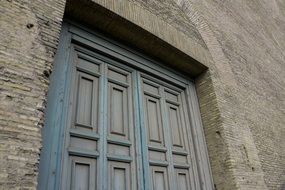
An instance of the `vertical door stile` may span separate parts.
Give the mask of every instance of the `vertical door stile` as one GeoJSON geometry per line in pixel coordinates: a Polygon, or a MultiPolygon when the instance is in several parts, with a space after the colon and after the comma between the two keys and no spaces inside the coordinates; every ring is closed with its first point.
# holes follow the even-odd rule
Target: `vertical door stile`
{"type": "Polygon", "coordinates": [[[197,175],[195,175],[197,179],[197,182],[199,182],[199,189],[212,189],[213,187],[213,179],[211,175],[211,170],[208,158],[207,148],[204,134],[202,124],[199,108],[197,95],[195,90],[195,86],[193,83],[189,82],[187,89],[187,96],[188,104],[187,108],[189,109],[189,118],[191,126],[191,130],[193,138],[193,144],[195,152],[194,154],[196,158],[196,162],[195,162],[197,166],[195,169],[197,170],[197,175]]]}
{"type": "Polygon", "coordinates": [[[98,190],[102,190],[103,188],[103,183],[102,183],[104,179],[103,177],[104,173],[104,167],[102,163],[104,162],[104,155],[103,157],[104,151],[103,153],[104,141],[103,137],[104,131],[104,103],[105,99],[104,98],[105,80],[105,74],[104,76],[105,68],[105,63],[101,63],[100,71],[101,75],[99,82],[99,89],[100,89],[99,93],[99,97],[98,101],[99,105],[99,112],[98,119],[99,117],[98,128],[98,133],[100,137],[98,144],[99,154],[97,166],[98,170],[97,179],[97,186],[98,190]]]}
{"type": "Polygon", "coordinates": [[[165,98],[164,87],[160,86],[159,88],[159,92],[161,97],[161,103],[162,119],[163,124],[162,125],[164,129],[165,133],[164,134],[166,141],[165,139],[165,144],[167,151],[167,158],[168,164],[167,168],[168,172],[167,171],[169,180],[168,181],[170,189],[175,189],[176,185],[176,182],[174,174],[175,174],[174,168],[173,166],[172,147],[171,136],[170,131],[171,131],[169,127],[170,127],[168,120],[167,109],[165,98]]]}
{"type": "MultiPolygon", "coordinates": [[[[69,120],[67,119],[68,115],[68,109],[65,108],[69,106],[69,99],[70,93],[72,86],[72,82],[70,82],[72,78],[72,74],[73,68],[69,63],[74,63],[73,48],[70,42],[71,42],[71,35],[68,31],[68,26],[64,24],[62,31],[62,40],[63,38],[62,46],[59,47],[59,50],[62,51],[61,57],[59,58],[61,62],[62,60],[61,66],[63,71],[60,77],[56,80],[60,80],[59,85],[61,89],[59,94],[60,101],[59,99],[61,105],[56,106],[58,107],[62,106],[62,110],[57,110],[55,114],[58,116],[62,113],[62,118],[55,120],[61,124],[55,126],[55,130],[59,130],[53,133],[58,134],[57,140],[53,139],[54,146],[57,146],[57,151],[56,161],[52,161],[51,160],[52,164],[56,164],[53,172],[52,170],[54,182],[48,181],[47,185],[47,189],[60,189],[62,181],[60,180],[64,173],[64,162],[62,162],[66,152],[65,149],[66,128],[68,128],[69,124],[69,120]],[[54,187],[50,187],[51,184],[54,187]],[[60,84],[63,83],[63,85],[60,84]]],[[[56,152],[51,152],[54,154],[56,152]]]]}
{"type": "Polygon", "coordinates": [[[74,47],[71,43],[69,49],[70,54],[67,62],[66,69],[67,76],[66,77],[65,86],[67,93],[66,91],[65,97],[64,97],[67,103],[67,109],[65,109],[67,113],[66,114],[62,113],[62,117],[63,123],[65,119],[67,123],[62,125],[65,127],[64,132],[63,142],[64,152],[63,150],[62,155],[60,158],[63,160],[62,165],[62,170],[61,168],[62,173],[59,179],[64,179],[55,184],[59,186],[54,188],[59,190],[61,186],[63,190],[64,189],[69,188],[70,183],[70,179],[69,178],[68,173],[71,173],[71,169],[69,166],[70,162],[68,150],[69,142],[70,138],[69,133],[69,129],[71,128],[72,122],[72,116],[75,105],[76,106],[73,100],[74,100],[74,93],[73,93],[77,87],[76,86],[77,81],[78,83],[76,76],[76,59],[74,47]]]}
{"type": "Polygon", "coordinates": [[[183,111],[182,118],[185,122],[186,128],[185,126],[187,137],[189,137],[185,139],[187,139],[188,147],[190,153],[188,156],[190,161],[189,166],[190,164],[190,184],[192,189],[199,190],[200,188],[199,182],[199,178],[197,178],[198,174],[198,171],[196,170],[197,166],[196,165],[195,150],[194,150],[192,134],[191,130],[190,117],[189,110],[187,109],[188,105],[187,96],[187,88],[183,94],[182,92],[182,98],[181,96],[182,102],[182,107],[183,111]]]}
{"type": "Polygon", "coordinates": [[[138,71],[134,71],[132,74],[132,79],[134,87],[132,94],[133,94],[134,100],[134,109],[133,107],[134,113],[134,117],[135,123],[134,121],[135,129],[134,127],[135,135],[135,153],[136,157],[135,159],[137,163],[137,183],[138,181],[137,189],[140,190],[144,190],[144,181],[143,170],[142,151],[143,147],[141,145],[141,139],[142,141],[140,124],[139,99],[139,88],[138,84],[139,80],[139,75],[138,71]]]}
{"type": "MultiPolygon", "coordinates": [[[[194,138],[197,138],[197,132],[195,128],[196,127],[195,120],[194,122],[195,117],[192,112],[193,112],[192,98],[191,91],[194,90],[189,88],[191,87],[188,86],[186,90],[186,95],[187,105],[189,115],[188,119],[189,123],[189,130],[192,135],[193,139],[193,155],[191,159],[195,162],[192,163],[196,165],[196,166],[193,170],[194,175],[197,189],[204,189],[203,187],[201,188],[201,179],[200,177],[201,171],[198,171],[197,166],[197,164],[201,163],[201,161],[197,155],[197,150],[198,152],[200,151],[195,148],[197,147],[195,144],[197,141],[196,142],[194,138]]],[[[192,84],[188,84],[190,85],[192,84]]]]}
{"type": "Polygon", "coordinates": [[[136,159],[136,147],[135,149],[136,143],[135,139],[136,135],[136,124],[134,120],[135,115],[134,106],[135,97],[133,96],[134,86],[133,80],[134,72],[133,72],[128,75],[127,80],[128,81],[130,85],[127,90],[127,95],[128,107],[125,111],[126,117],[128,118],[128,122],[129,124],[126,130],[129,130],[128,134],[131,142],[132,142],[130,149],[131,154],[130,155],[132,159],[132,161],[130,164],[130,169],[131,167],[130,173],[130,177],[131,181],[130,190],[138,190],[137,183],[136,185],[137,180],[137,176],[139,176],[139,172],[131,172],[134,171],[140,171],[138,170],[139,168],[138,163],[136,159]],[[129,116],[127,115],[130,114],[129,116]]]}
{"type": "Polygon", "coordinates": [[[101,166],[103,175],[102,176],[101,184],[102,190],[107,190],[108,186],[108,170],[107,151],[107,140],[108,122],[107,118],[108,112],[108,107],[107,109],[108,103],[107,104],[108,94],[108,88],[107,69],[107,64],[105,63],[103,63],[102,80],[103,87],[102,92],[103,112],[102,135],[101,133],[101,137],[102,141],[101,158],[101,166]]]}
{"type": "Polygon", "coordinates": [[[140,124],[141,143],[142,155],[143,173],[144,189],[146,190],[150,190],[150,172],[148,156],[148,150],[146,133],[145,122],[144,108],[143,105],[144,105],[143,100],[143,96],[142,81],[141,77],[140,72],[137,72],[137,88],[138,88],[137,92],[138,96],[138,108],[140,124]]]}

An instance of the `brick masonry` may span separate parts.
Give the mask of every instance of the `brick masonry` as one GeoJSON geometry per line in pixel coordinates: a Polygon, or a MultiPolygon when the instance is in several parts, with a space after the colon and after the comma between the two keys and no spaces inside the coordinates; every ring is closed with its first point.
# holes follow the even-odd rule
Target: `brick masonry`
{"type": "Polygon", "coordinates": [[[41,129],[43,125],[45,102],[49,81],[49,75],[51,71],[53,59],[57,45],[65,3],[64,1],[30,1],[4,0],[0,2],[0,97],[0,189],[36,189],[38,170],[39,156],[41,145],[41,129]]]}
{"type": "MultiPolygon", "coordinates": [[[[284,32],[285,22],[284,11],[285,5],[284,1],[274,1],[267,1],[193,1],[193,5],[200,13],[207,22],[217,40],[219,45],[211,48],[208,44],[208,48],[213,50],[220,46],[225,58],[219,58],[219,53],[211,53],[215,64],[219,61],[228,63],[230,67],[230,77],[226,80],[222,79],[221,75],[212,77],[223,120],[223,131],[221,137],[228,141],[228,146],[231,157],[229,161],[238,188],[243,189],[285,189],[285,170],[284,166],[285,160],[285,156],[284,148],[285,142],[284,138],[285,108],[285,68],[284,45],[285,36],[284,32]]],[[[215,71],[222,73],[222,68],[219,68],[215,71]]],[[[205,43],[207,44],[211,43],[212,39],[205,43]]]]}
{"type": "MultiPolygon", "coordinates": [[[[285,86],[285,3],[281,0],[262,1],[256,0],[247,1],[169,0],[162,1],[158,0],[123,0],[119,1],[105,0],[94,0],[99,4],[128,20],[134,23],[208,66],[209,70],[195,79],[213,176],[216,189],[280,189],[285,188],[285,86]]],[[[39,157],[41,146],[41,129],[43,125],[45,103],[53,60],[56,51],[65,5],[65,0],[48,0],[44,1],[36,0],[2,0],[0,4],[0,144],[0,189],[36,189],[38,170],[39,157]]]]}

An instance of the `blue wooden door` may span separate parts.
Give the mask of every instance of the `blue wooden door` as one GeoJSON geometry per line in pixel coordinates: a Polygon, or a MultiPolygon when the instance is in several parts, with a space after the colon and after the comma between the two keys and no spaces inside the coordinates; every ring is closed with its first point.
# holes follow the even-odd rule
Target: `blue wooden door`
{"type": "MultiPolygon", "coordinates": [[[[194,144],[198,142],[192,135],[193,129],[197,135],[199,131],[193,127],[195,114],[195,90],[191,81],[186,77],[179,74],[175,71],[162,67],[141,55],[122,47],[98,34],[86,31],[68,24],[63,30],[61,44],[57,56],[50,91],[49,102],[46,125],[46,130],[39,182],[39,189],[88,190],[166,190],[211,189],[211,184],[205,180],[201,183],[201,174],[210,176],[199,167],[196,161],[197,155],[194,144]]],[[[200,162],[208,164],[205,147],[201,146],[198,154],[202,154],[200,162]]],[[[203,144],[202,134],[200,131],[200,139],[203,144]]],[[[208,166],[204,166],[206,172],[208,166]]]]}
{"type": "Polygon", "coordinates": [[[192,142],[190,131],[186,97],[184,89],[168,83],[146,74],[143,73],[139,75],[139,97],[142,117],[144,121],[141,121],[142,135],[142,145],[144,160],[144,171],[146,181],[145,185],[148,189],[159,190],[180,189],[178,190],[196,189],[195,184],[194,171],[192,167],[191,159],[190,146],[192,142]]]}
{"type": "Polygon", "coordinates": [[[150,189],[157,190],[180,189],[189,189],[191,185],[190,178],[193,174],[190,169],[190,161],[189,136],[187,116],[185,93],[182,89],[135,70],[116,62],[110,63],[101,60],[93,56],[91,52],[79,46],[72,45],[72,81],[71,86],[68,122],[66,130],[66,139],[65,148],[66,152],[64,172],[62,185],[63,189],[86,190],[96,189],[123,190],[138,189],[137,176],[143,177],[144,172],[146,181],[143,185],[150,189]],[[136,160],[140,154],[139,149],[143,150],[142,156],[144,157],[143,172],[139,168],[136,160]],[[141,119],[139,127],[135,128],[134,115],[136,109],[141,119]],[[135,142],[138,135],[142,135],[140,141],[135,142]],[[133,103],[134,98],[138,98],[138,105],[133,103]],[[139,83],[135,89],[133,83],[139,83]],[[136,93],[141,95],[136,97],[136,93]]]}
{"type": "Polygon", "coordinates": [[[71,45],[71,52],[72,81],[70,89],[68,113],[68,122],[66,127],[65,144],[65,151],[62,179],[62,189],[87,190],[103,189],[118,190],[135,190],[138,186],[137,182],[138,168],[136,159],[137,157],[135,138],[134,106],[133,95],[136,92],[133,86],[134,80],[134,70],[118,63],[109,63],[98,58],[91,51],[77,45],[71,45]]]}

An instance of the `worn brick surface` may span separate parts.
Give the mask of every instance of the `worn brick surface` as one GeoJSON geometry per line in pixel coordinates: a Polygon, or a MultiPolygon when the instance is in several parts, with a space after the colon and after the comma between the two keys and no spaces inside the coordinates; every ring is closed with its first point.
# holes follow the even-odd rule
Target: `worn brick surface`
{"type": "MultiPolygon", "coordinates": [[[[176,48],[200,61],[209,67],[208,71],[196,79],[196,84],[212,170],[216,189],[280,189],[285,188],[285,56],[285,2],[281,0],[220,1],[204,0],[119,0],[92,0],[148,31],[176,48]]],[[[53,59],[55,53],[65,5],[65,0],[25,0],[1,0],[0,5],[0,189],[36,189],[39,157],[41,145],[41,137],[40,133],[44,117],[45,100],[49,82],[48,77],[51,71],[53,59]]]]}
{"type": "Polygon", "coordinates": [[[0,2],[0,111],[0,189],[36,189],[39,156],[41,145],[41,136],[40,132],[42,127],[44,104],[48,87],[48,76],[51,70],[52,62],[58,40],[61,23],[64,7],[64,1],[30,1],[4,0],[0,2]]]}
{"type": "MultiPolygon", "coordinates": [[[[195,8],[204,17],[214,34],[224,55],[223,61],[228,63],[232,77],[225,82],[221,76],[213,76],[215,82],[217,96],[220,102],[220,111],[223,116],[224,132],[228,132],[222,135],[222,139],[228,139],[229,152],[231,152],[232,156],[231,166],[238,188],[243,189],[285,189],[285,179],[285,126],[285,58],[284,54],[285,50],[285,2],[277,0],[265,1],[210,1],[206,0],[198,1],[194,0],[193,4],[195,8]],[[262,178],[264,179],[266,185],[262,185],[262,178]]],[[[218,47],[209,47],[213,40],[209,39],[206,43],[209,49],[220,48],[218,47]]],[[[213,60],[218,59],[219,54],[212,53],[213,60]]],[[[222,73],[222,68],[217,68],[217,74],[222,73]]]]}

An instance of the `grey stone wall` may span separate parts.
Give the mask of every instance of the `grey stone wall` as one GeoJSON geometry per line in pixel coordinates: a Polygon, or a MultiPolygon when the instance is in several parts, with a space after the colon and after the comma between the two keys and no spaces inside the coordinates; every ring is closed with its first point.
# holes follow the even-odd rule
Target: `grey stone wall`
{"type": "MultiPolygon", "coordinates": [[[[264,177],[265,184],[264,188],[273,189],[285,189],[285,126],[285,53],[285,2],[281,0],[261,1],[257,0],[245,1],[213,1],[205,0],[199,1],[194,0],[193,5],[199,12],[207,22],[214,34],[230,67],[232,77],[225,81],[219,76],[215,77],[217,84],[216,92],[218,97],[221,101],[221,107],[220,111],[223,116],[223,122],[229,130],[225,130],[221,138],[230,138],[229,148],[232,153],[231,163],[237,186],[242,189],[260,189],[255,187],[257,185],[262,185],[260,180],[264,177]],[[231,82],[233,84],[223,85],[223,83],[231,82]]],[[[214,61],[217,54],[212,54],[214,61]]],[[[222,74],[221,68],[216,71],[222,74]]]]}
{"type": "MultiPolygon", "coordinates": [[[[285,137],[285,96],[285,2],[281,0],[220,1],[204,0],[150,0],[146,1],[140,0],[93,0],[97,3],[146,30],[209,67],[208,71],[196,78],[196,84],[214,181],[216,189],[283,189],[285,182],[285,137]]],[[[0,189],[36,189],[40,148],[41,148],[41,127],[43,126],[45,102],[53,60],[58,40],[65,4],[64,0],[29,1],[19,0],[2,0],[0,4],[0,155],[0,189]]]]}

